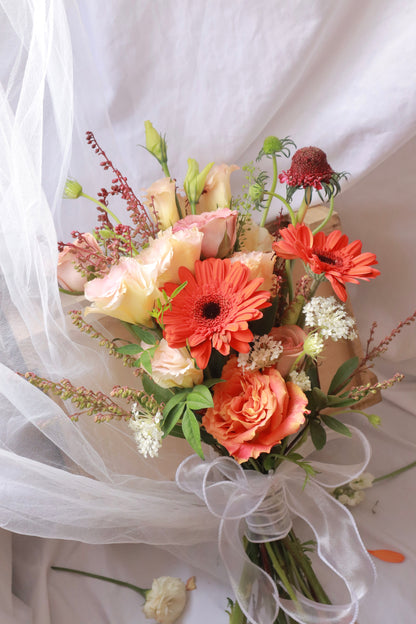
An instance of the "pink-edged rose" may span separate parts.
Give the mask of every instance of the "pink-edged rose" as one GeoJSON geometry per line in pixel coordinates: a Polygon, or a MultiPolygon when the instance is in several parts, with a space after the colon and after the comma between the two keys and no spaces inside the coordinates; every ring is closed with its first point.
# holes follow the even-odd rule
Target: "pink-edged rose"
{"type": "Polygon", "coordinates": [[[84,292],[86,298],[94,304],[85,309],[85,314],[93,313],[101,313],[134,324],[152,325],[151,314],[155,301],[161,294],[156,286],[157,273],[154,266],[141,264],[134,258],[122,257],[117,264],[113,266],[105,277],[92,280],[86,284],[84,292]]]}
{"type": "Polygon", "coordinates": [[[167,177],[156,181],[147,189],[146,194],[145,204],[148,208],[151,218],[159,223],[162,230],[164,230],[171,226],[178,220],[179,216],[176,204],[175,193],[176,182],[168,177],[167,177]]]}
{"type": "Polygon", "coordinates": [[[249,277],[251,279],[255,279],[259,277],[263,277],[264,281],[259,287],[258,290],[269,290],[272,294],[275,290],[276,280],[274,273],[275,256],[273,252],[250,251],[252,252],[237,252],[230,258],[231,262],[238,261],[248,267],[250,272],[249,277]]]}
{"type": "Polygon", "coordinates": [[[268,452],[285,437],[297,432],[300,426],[304,423],[307,403],[307,398],[301,389],[293,382],[285,382],[281,374],[273,367],[263,369],[263,371],[242,371],[237,362],[237,358],[231,357],[225,365],[221,376],[225,381],[214,386],[213,400],[214,406],[208,409],[202,420],[202,425],[240,464],[251,458],[256,459],[263,452],[268,452]]]}
{"type": "MultiPolygon", "coordinates": [[[[171,348],[164,338],[159,343],[152,357],[151,362],[152,369],[151,376],[154,381],[162,388],[169,388],[173,387],[188,388],[203,382],[203,371],[196,367],[195,362],[186,347],[180,348],[171,348]]],[[[148,348],[148,345],[141,344],[142,348],[148,348]]]]}
{"type": "Polygon", "coordinates": [[[178,221],[173,227],[173,233],[190,229],[196,227],[203,235],[201,253],[201,258],[216,257],[221,259],[227,256],[233,248],[236,240],[236,228],[238,212],[230,210],[227,208],[222,208],[212,212],[205,212],[198,215],[189,215],[178,221]]]}
{"type": "Polygon", "coordinates": [[[103,254],[94,236],[90,233],[83,233],[81,241],[75,240],[72,246],[65,246],[58,256],[57,271],[58,282],[61,287],[69,291],[82,292],[87,281],[87,277],[81,274],[75,267],[78,263],[80,259],[85,259],[89,254],[94,253],[101,255],[103,254]]]}
{"type": "Polygon", "coordinates": [[[213,166],[209,172],[205,181],[203,192],[199,199],[197,206],[197,212],[200,213],[213,211],[219,208],[230,207],[231,197],[230,176],[232,172],[240,168],[236,165],[230,165],[222,164],[213,166]]]}
{"type": "Polygon", "coordinates": [[[283,351],[276,364],[276,367],[283,377],[286,377],[295,361],[303,351],[304,345],[307,335],[303,329],[296,325],[283,325],[279,327],[275,327],[271,330],[270,335],[274,340],[282,342],[283,351]]]}

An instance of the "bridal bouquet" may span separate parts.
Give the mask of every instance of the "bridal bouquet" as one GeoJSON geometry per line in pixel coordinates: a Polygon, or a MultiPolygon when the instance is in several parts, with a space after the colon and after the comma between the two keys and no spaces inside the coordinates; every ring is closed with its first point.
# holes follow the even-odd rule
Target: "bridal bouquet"
{"type": "Polygon", "coordinates": [[[43,390],[72,401],[78,409],[71,417],[94,415],[98,423],[114,418],[127,420],[140,452],[150,461],[162,451],[167,435],[185,438],[194,452],[179,465],[176,476],[178,487],[196,494],[219,519],[219,549],[236,597],[229,605],[230,622],[266,624],[293,622],[347,624],[355,621],[358,602],[373,582],[373,567],[349,512],[329,492],[359,477],[369,459],[369,445],[360,431],[343,423],[343,413],[354,410],[362,399],[399,381],[400,377],[359,386],[353,381],[389,343],[408,318],[377,346],[372,347],[373,331],[364,358],[353,357],[334,368],[329,387],[324,389],[319,379],[325,342],[356,339],[355,322],[346,309],[346,284],[377,278],[376,255],[362,250],[361,240],[350,241],[340,230],[323,231],[333,212],[334,199],[346,174],[333,171],[323,151],[313,146],[295,151],[289,168],[278,174],[278,159],[296,147],[290,138],[267,137],[255,163],[244,167],[247,181],[240,196],[231,196],[230,177],[237,166],[207,164],[201,171],[197,162],[190,158],[182,189],[168,169],[166,140],[146,121],[146,149],[159,161],[164,174],[139,199],[89,131],[87,140],[113,178],[109,189],[102,188],[96,198],[88,197],[76,180],[67,180],[65,198],[87,198],[97,204],[98,224],[93,232],[73,232],[73,241],[59,246],[58,278],[62,291],[86,297],[89,306],[71,312],[73,322],[129,367],[132,381],[113,388],[110,395],[74,386],[69,380],[51,381],[28,372],[27,379],[43,390]],[[347,591],[336,605],[316,576],[315,559],[343,581],[347,591]],[[87,322],[97,314],[116,318],[129,337],[110,339],[87,322]],[[329,203],[326,217],[312,231],[304,221],[314,198],[329,203]],[[131,223],[122,223],[110,206],[114,195],[125,201],[131,223]],[[283,208],[274,228],[265,228],[272,200],[283,208]],[[312,530],[312,539],[302,540],[292,525],[300,519],[312,530]],[[297,213],[292,209],[292,199],[298,191],[304,198],[297,213]],[[319,289],[324,281],[332,286],[332,296],[321,296],[319,289]],[[260,166],[267,158],[272,161],[271,177],[260,166]],[[285,186],[284,196],[276,192],[279,183],[285,186]]]}

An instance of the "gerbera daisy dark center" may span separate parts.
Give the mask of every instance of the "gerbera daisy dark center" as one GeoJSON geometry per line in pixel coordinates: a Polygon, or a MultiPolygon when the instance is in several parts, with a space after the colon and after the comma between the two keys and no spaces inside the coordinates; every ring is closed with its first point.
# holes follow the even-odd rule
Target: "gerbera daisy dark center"
{"type": "Polygon", "coordinates": [[[337,258],[333,256],[327,255],[320,253],[315,254],[317,255],[320,261],[334,266],[340,264],[340,260],[337,258]]]}
{"type": "Polygon", "coordinates": [[[203,316],[207,319],[213,319],[217,317],[220,313],[221,311],[221,307],[218,302],[211,301],[203,304],[202,309],[201,311],[203,316]]]}

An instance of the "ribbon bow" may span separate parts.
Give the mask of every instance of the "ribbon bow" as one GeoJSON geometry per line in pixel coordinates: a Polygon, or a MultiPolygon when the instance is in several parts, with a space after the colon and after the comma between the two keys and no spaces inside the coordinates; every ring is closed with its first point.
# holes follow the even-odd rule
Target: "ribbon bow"
{"type": "Polygon", "coordinates": [[[203,461],[196,454],[186,458],[177,468],[176,481],[180,489],[195,493],[207,506],[210,512],[220,519],[218,544],[220,553],[237,600],[248,620],[254,624],[273,624],[280,608],[300,624],[352,624],[356,619],[359,601],[366,593],[375,580],[375,569],[362,542],[353,518],[349,511],[325,491],[324,487],[334,488],[349,482],[361,474],[370,459],[370,447],[366,438],[358,429],[351,427],[352,439],[330,431],[324,453],[336,456],[336,463],[314,461],[314,450],[308,441],[304,446],[306,453],[304,457],[317,473],[305,486],[305,474],[298,466],[286,461],[272,474],[266,475],[250,470],[245,470],[231,457],[218,457],[210,461],[203,461]],[[242,542],[244,532],[250,541],[265,542],[281,539],[287,535],[292,525],[291,516],[300,517],[311,527],[317,542],[317,552],[321,560],[344,582],[350,597],[349,601],[343,604],[324,605],[308,599],[295,590],[296,600],[281,598],[275,583],[269,574],[252,562],[246,554],[242,542]],[[343,464],[338,461],[351,452],[350,442],[361,457],[353,464],[343,464]]]}

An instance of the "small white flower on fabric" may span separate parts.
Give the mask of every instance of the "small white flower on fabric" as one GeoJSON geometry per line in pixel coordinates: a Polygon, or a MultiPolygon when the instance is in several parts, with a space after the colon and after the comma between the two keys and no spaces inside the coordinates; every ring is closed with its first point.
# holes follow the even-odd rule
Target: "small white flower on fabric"
{"type": "Polygon", "coordinates": [[[289,375],[290,381],[296,384],[303,391],[311,391],[311,382],[309,376],[303,371],[298,372],[293,370],[289,375]]]}
{"type": "Polygon", "coordinates": [[[309,302],[304,305],[303,310],[305,317],[305,325],[311,327],[315,327],[323,338],[331,338],[335,341],[342,339],[352,340],[358,336],[355,330],[355,320],[348,315],[344,305],[332,297],[313,297],[309,302]]]}
{"type": "Polygon", "coordinates": [[[151,589],[147,592],[145,604],[143,610],[146,618],[155,620],[160,624],[173,624],[184,610],[186,603],[186,587],[181,579],[167,576],[157,578],[153,581],[151,589]]]}
{"type": "Polygon", "coordinates": [[[276,363],[283,350],[282,343],[273,339],[270,335],[255,336],[251,350],[248,354],[240,353],[238,357],[238,366],[246,370],[256,370],[271,366],[276,363]]]}
{"type": "Polygon", "coordinates": [[[365,497],[364,491],[352,491],[352,489],[349,493],[345,493],[341,494],[337,497],[338,501],[343,504],[352,507],[357,505],[363,501],[365,497]]]}
{"type": "Polygon", "coordinates": [[[162,418],[161,412],[158,411],[155,415],[140,412],[137,404],[134,403],[131,410],[132,416],[129,421],[128,425],[134,433],[134,437],[137,444],[138,452],[145,457],[157,457],[162,444],[163,432],[160,425],[162,418]]]}
{"type": "Polygon", "coordinates": [[[363,472],[357,479],[352,480],[349,484],[352,490],[356,491],[371,488],[375,477],[370,473],[363,472]]]}

